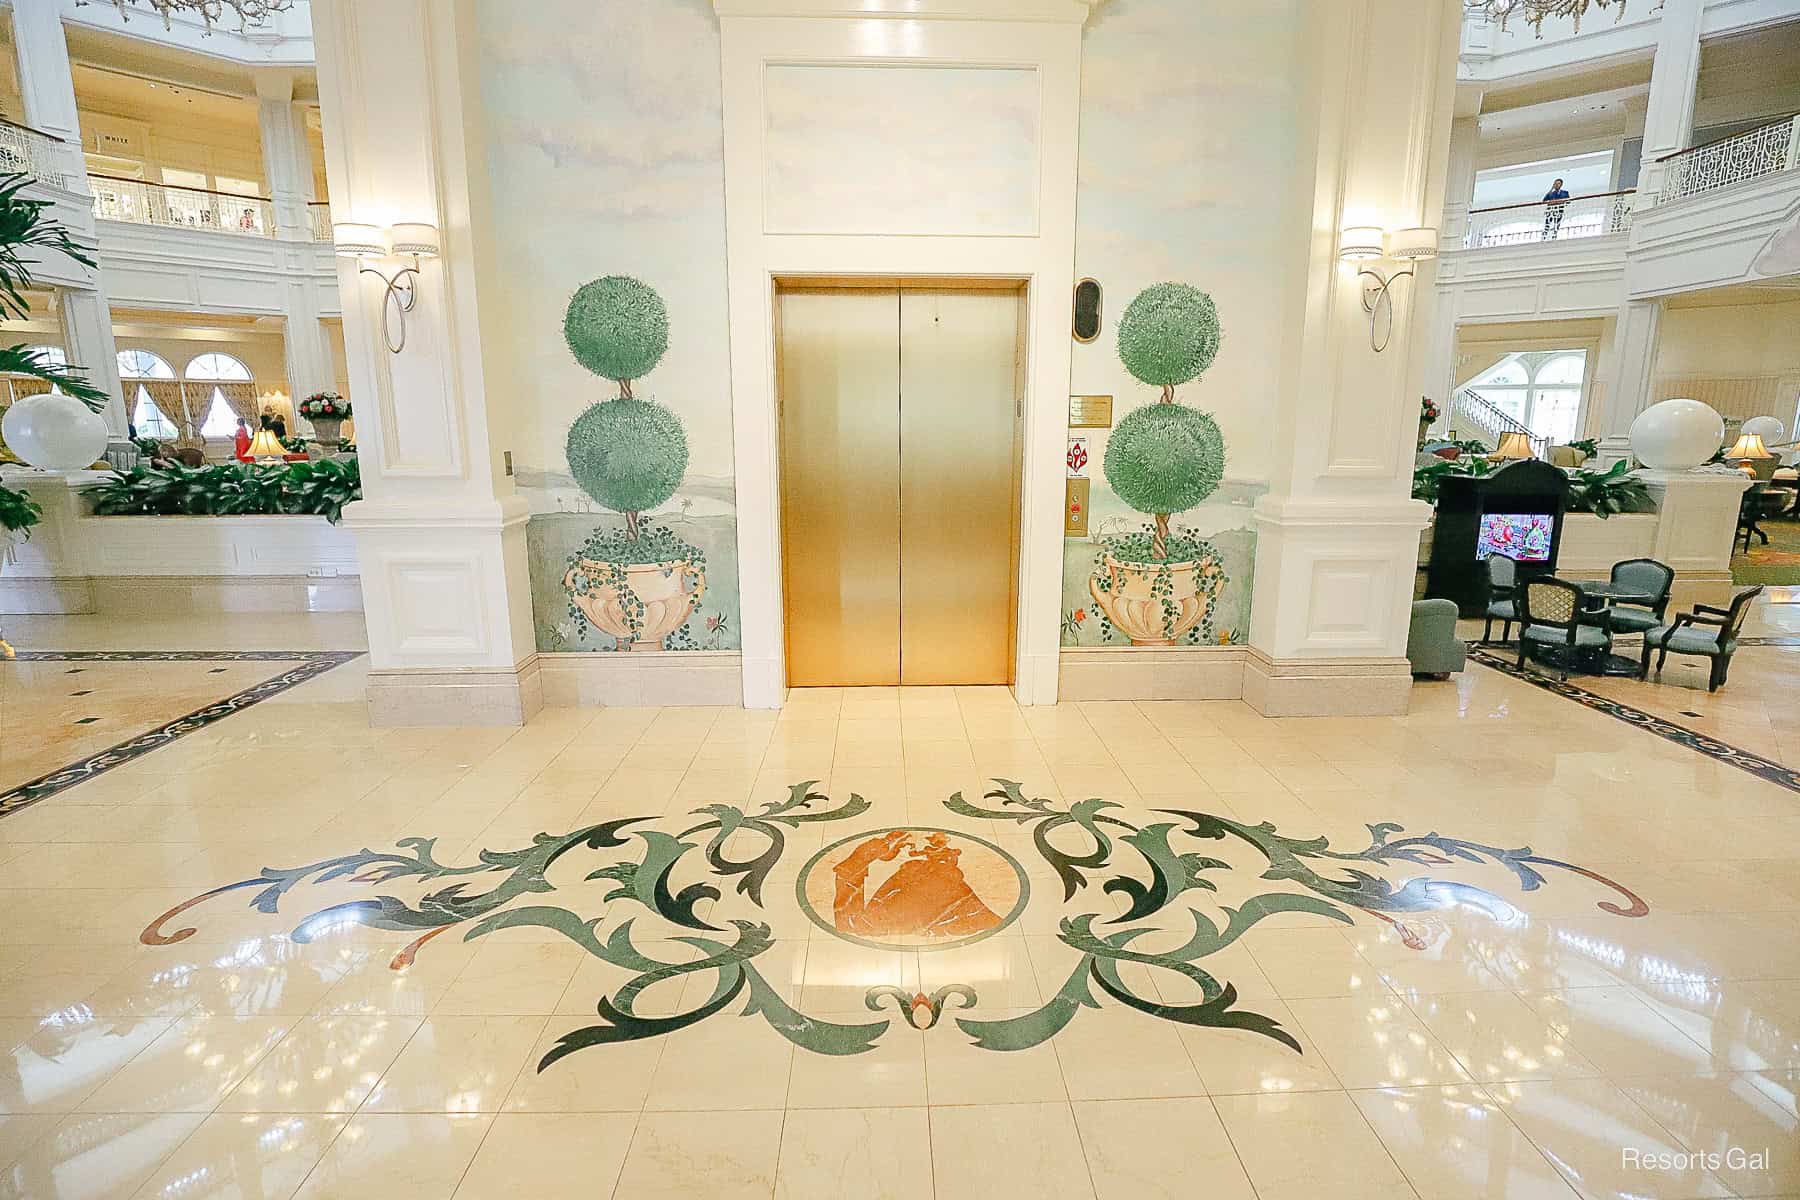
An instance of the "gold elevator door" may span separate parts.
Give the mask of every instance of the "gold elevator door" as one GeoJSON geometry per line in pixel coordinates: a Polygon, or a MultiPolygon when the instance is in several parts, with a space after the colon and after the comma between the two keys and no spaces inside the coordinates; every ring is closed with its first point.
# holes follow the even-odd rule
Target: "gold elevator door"
{"type": "Polygon", "coordinates": [[[908,287],[781,290],[778,295],[777,349],[787,666],[790,686],[1008,684],[1012,677],[1017,545],[1017,418],[1021,363],[1021,291],[908,287]]]}

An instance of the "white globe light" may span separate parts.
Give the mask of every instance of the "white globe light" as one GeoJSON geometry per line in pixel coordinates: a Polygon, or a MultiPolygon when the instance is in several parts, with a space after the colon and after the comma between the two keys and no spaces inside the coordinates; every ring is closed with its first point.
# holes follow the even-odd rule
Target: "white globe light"
{"type": "Polygon", "coordinates": [[[1631,426],[1629,438],[1633,453],[1646,467],[1662,470],[1689,470],[1706,462],[1723,444],[1725,429],[1724,420],[1713,408],[1697,400],[1678,398],[1658,403],[1640,413],[1631,426]]]}
{"type": "Polygon", "coordinates": [[[110,438],[104,420],[79,400],[62,393],[44,393],[13,403],[0,422],[0,436],[17,456],[29,465],[53,471],[71,471],[87,468],[103,455],[110,438]]]}
{"type": "Polygon", "coordinates": [[[1785,433],[1785,425],[1781,420],[1772,416],[1758,416],[1745,421],[1739,430],[1743,434],[1759,436],[1767,446],[1783,441],[1785,433]]]}

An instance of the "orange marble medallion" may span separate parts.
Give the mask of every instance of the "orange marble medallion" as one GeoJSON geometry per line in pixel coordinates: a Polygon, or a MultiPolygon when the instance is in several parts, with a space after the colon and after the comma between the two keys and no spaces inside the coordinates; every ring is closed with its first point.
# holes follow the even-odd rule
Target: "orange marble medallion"
{"type": "Polygon", "coordinates": [[[810,918],[826,930],[862,945],[929,950],[961,945],[990,935],[1011,923],[1023,907],[1029,890],[1022,867],[1001,848],[971,835],[935,828],[898,828],[854,835],[825,848],[804,866],[798,882],[798,899],[810,918]]]}

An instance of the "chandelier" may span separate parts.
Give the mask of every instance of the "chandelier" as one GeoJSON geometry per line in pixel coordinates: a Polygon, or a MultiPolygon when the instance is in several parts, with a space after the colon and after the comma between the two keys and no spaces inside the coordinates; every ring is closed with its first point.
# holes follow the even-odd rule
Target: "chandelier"
{"type": "Polygon", "coordinates": [[[1603,12],[1616,6],[1615,20],[1622,18],[1628,0],[1465,0],[1465,9],[1505,29],[1510,18],[1521,17],[1532,24],[1538,37],[1542,38],[1542,25],[1547,20],[1566,17],[1572,18],[1575,32],[1579,33],[1581,18],[1592,8],[1603,12]]]}
{"type": "MultiPolygon", "coordinates": [[[[214,25],[229,9],[238,19],[240,32],[250,27],[263,25],[273,14],[290,10],[295,0],[112,0],[123,20],[128,21],[137,4],[143,4],[162,16],[166,29],[171,29],[175,14],[197,14],[205,24],[207,34],[211,33],[214,25]]],[[[106,0],[76,0],[77,8],[93,3],[102,3],[106,0]]]]}

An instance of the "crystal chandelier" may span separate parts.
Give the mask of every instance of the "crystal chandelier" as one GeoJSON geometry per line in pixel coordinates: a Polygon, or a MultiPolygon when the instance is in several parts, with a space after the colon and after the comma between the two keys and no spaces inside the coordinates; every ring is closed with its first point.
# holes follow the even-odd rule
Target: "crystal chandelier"
{"type": "MultiPolygon", "coordinates": [[[[249,27],[263,25],[273,14],[290,10],[295,0],[112,0],[124,20],[128,21],[137,4],[142,4],[161,15],[167,30],[171,28],[175,14],[196,14],[204,21],[207,35],[211,33],[213,27],[229,9],[238,19],[240,32],[249,27]]],[[[76,0],[77,8],[93,3],[102,3],[106,0],[76,0]]]]}
{"type": "Polygon", "coordinates": [[[1615,20],[1622,18],[1628,0],[1465,0],[1465,9],[1505,28],[1510,18],[1521,17],[1531,23],[1538,36],[1542,38],[1542,25],[1547,20],[1566,17],[1572,18],[1575,32],[1579,32],[1581,19],[1592,8],[1603,12],[1616,6],[1615,20]]]}

